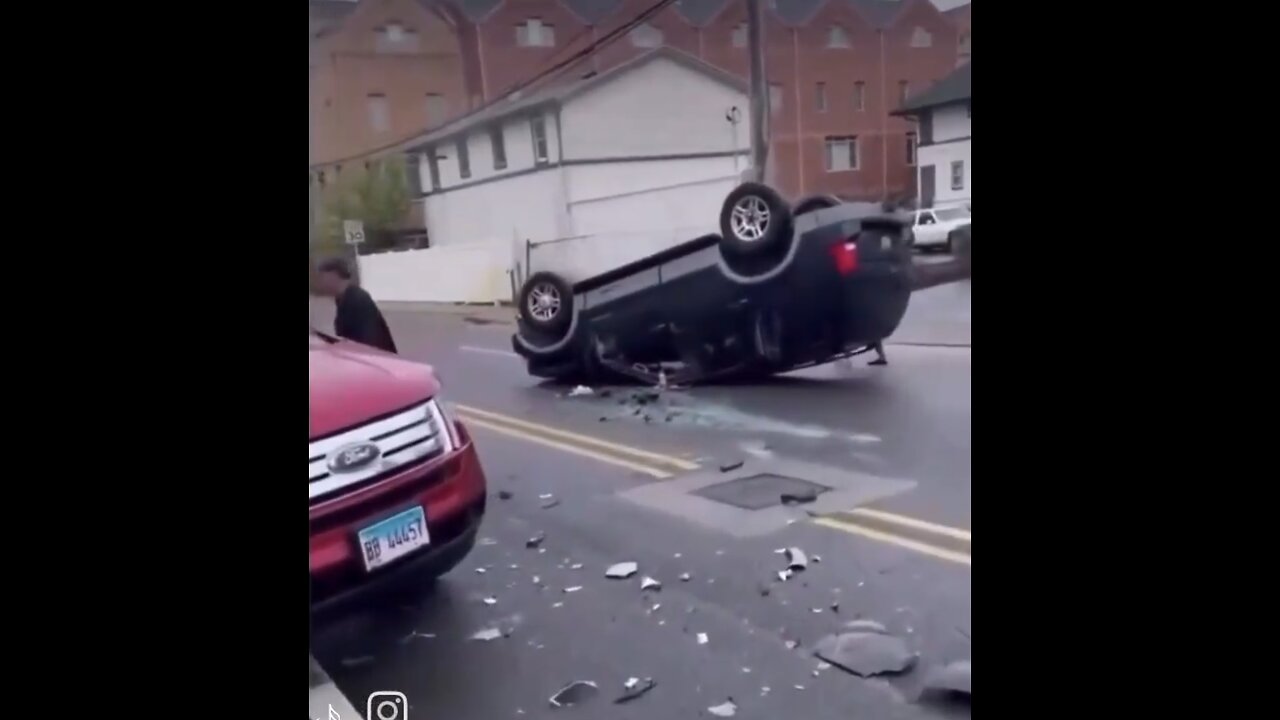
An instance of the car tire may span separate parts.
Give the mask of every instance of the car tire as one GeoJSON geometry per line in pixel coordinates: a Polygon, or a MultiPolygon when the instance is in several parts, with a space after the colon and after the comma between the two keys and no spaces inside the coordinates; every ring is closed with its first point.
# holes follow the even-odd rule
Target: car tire
{"type": "Polygon", "coordinates": [[[752,257],[768,254],[783,249],[790,240],[792,229],[792,216],[790,208],[781,195],[771,188],[760,183],[746,182],[734,189],[725,199],[720,215],[722,246],[727,253],[742,257],[752,257]]]}
{"type": "Polygon", "coordinates": [[[560,338],[571,323],[573,297],[569,283],[556,274],[548,272],[539,272],[531,276],[521,289],[519,300],[519,311],[521,319],[534,329],[560,338]]]}
{"type": "Polygon", "coordinates": [[[943,248],[944,253],[950,255],[954,253],[958,232],[953,231],[947,235],[945,244],[943,248]]]}

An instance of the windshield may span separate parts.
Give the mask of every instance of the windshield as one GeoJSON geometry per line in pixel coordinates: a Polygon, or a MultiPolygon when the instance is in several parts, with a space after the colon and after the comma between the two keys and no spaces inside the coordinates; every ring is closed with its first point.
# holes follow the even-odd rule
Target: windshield
{"type": "Polygon", "coordinates": [[[939,221],[945,221],[971,218],[971,213],[963,208],[949,208],[945,209],[936,210],[935,214],[939,221]]]}

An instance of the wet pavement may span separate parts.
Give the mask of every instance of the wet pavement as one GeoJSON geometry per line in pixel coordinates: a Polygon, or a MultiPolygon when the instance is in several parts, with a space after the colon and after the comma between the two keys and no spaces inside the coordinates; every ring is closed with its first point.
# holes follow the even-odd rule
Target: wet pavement
{"type": "Polygon", "coordinates": [[[601,692],[580,708],[584,717],[695,718],[730,698],[739,706],[736,717],[875,718],[968,717],[965,704],[917,704],[928,671],[970,657],[970,579],[968,568],[939,562],[901,549],[864,542],[801,520],[764,537],[738,538],[629,503],[622,493],[653,481],[649,478],[477,429],[475,437],[495,495],[481,531],[482,540],[468,560],[433,588],[314,629],[312,651],[343,693],[363,713],[370,693],[403,692],[411,705],[408,717],[556,717],[568,710],[552,708],[548,698],[571,681],[594,681],[601,692]],[[900,677],[861,679],[812,656],[813,645],[859,617],[877,620],[919,657],[918,668],[900,677]],[[809,566],[783,583],[776,577],[789,563],[776,549],[795,546],[806,550],[809,566]],[[655,688],[627,704],[613,704],[629,677],[654,679],[655,688]],[[627,560],[637,563],[639,572],[627,579],[607,579],[608,567],[627,560]],[[508,635],[489,641],[467,639],[490,627],[508,635]],[[646,575],[662,582],[660,591],[641,591],[646,575]],[[542,509],[544,493],[562,500],[555,508],[542,509]],[[545,532],[540,548],[526,548],[526,539],[545,532]],[[512,492],[510,501],[495,498],[500,488],[512,492]]]}
{"type": "MultiPolygon", "coordinates": [[[[868,367],[865,359],[807,370],[753,385],[700,387],[665,393],[641,405],[632,398],[637,388],[597,388],[581,398],[525,375],[522,361],[510,352],[509,326],[466,322],[466,315],[389,310],[386,315],[404,355],[436,365],[449,400],[466,409],[519,419],[525,430],[499,432],[471,423],[491,485],[490,513],[481,532],[489,540],[432,592],[315,630],[312,651],[361,713],[369,692],[404,691],[411,704],[409,717],[541,717],[580,711],[586,717],[715,717],[708,710],[732,697],[739,717],[777,718],[789,711],[806,718],[970,716],[967,705],[916,703],[927,677],[970,657],[970,567],[875,539],[874,533],[851,534],[813,523],[803,504],[789,509],[793,520],[746,536],[711,520],[664,511],[663,502],[638,502],[645,489],[682,483],[689,473],[667,468],[675,477],[664,480],[518,437],[540,427],[683,459],[714,475],[721,465],[801,462],[843,473],[851,492],[870,493],[868,507],[943,525],[958,534],[971,528],[971,356],[965,337],[971,314],[967,282],[917,292],[900,334],[918,339],[888,347],[889,367],[868,367]],[[855,618],[873,618],[920,656],[915,668],[899,678],[864,680],[832,666],[821,670],[811,647],[855,618]],[[553,709],[548,698],[575,679],[596,682],[600,692],[583,707],[553,709]],[[776,578],[787,562],[775,549],[801,546],[810,558],[809,568],[783,583],[776,578]],[[629,677],[656,682],[652,690],[625,704],[613,704],[629,677]],[[638,573],[624,581],[605,578],[607,567],[625,561],[638,562],[638,573]],[[477,631],[498,627],[511,634],[488,642],[466,640],[477,631]],[[524,547],[526,539],[545,531],[544,552],[524,547]],[[640,592],[646,575],[662,582],[661,592],[640,592]],[[512,492],[511,500],[497,500],[499,489],[512,492]]],[[[323,309],[312,320],[327,327],[323,309]]]]}

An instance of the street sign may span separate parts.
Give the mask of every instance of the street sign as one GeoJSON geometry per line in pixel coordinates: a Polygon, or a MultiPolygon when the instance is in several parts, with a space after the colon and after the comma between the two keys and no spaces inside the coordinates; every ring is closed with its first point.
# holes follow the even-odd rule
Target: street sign
{"type": "Polygon", "coordinates": [[[343,226],[346,245],[358,245],[364,242],[365,238],[365,234],[362,221],[356,220],[343,220],[343,226]]]}

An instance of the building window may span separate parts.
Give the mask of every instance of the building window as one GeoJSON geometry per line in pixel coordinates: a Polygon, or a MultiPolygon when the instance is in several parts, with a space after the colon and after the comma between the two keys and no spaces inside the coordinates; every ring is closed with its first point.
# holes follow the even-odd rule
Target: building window
{"type": "Polygon", "coordinates": [[[439,158],[435,146],[427,149],[429,177],[433,189],[438,190],[442,187],[440,179],[439,164],[439,158]]]}
{"type": "Polygon", "coordinates": [[[910,89],[908,80],[901,80],[899,83],[899,104],[906,104],[910,89]]]}
{"type": "Polygon", "coordinates": [[[421,154],[412,152],[407,154],[405,165],[408,186],[412,195],[417,196],[422,195],[424,191],[422,186],[420,165],[421,159],[421,154]]]}
{"type": "Polygon", "coordinates": [[[833,26],[829,29],[827,41],[827,47],[833,49],[846,49],[852,47],[848,34],[841,26],[833,26]]]}
{"type": "Polygon", "coordinates": [[[815,88],[815,105],[818,112],[827,112],[827,106],[826,83],[822,82],[817,82],[815,88]]]}
{"type": "Polygon", "coordinates": [[[853,102],[853,110],[860,112],[865,111],[865,83],[860,81],[854,83],[853,102]]]}
{"type": "Polygon", "coordinates": [[[418,37],[415,31],[406,27],[398,21],[391,21],[385,26],[375,30],[376,50],[380,52],[410,52],[416,50],[418,45],[418,37]]]}
{"type": "Polygon", "coordinates": [[[736,48],[745,48],[747,45],[747,37],[748,31],[746,23],[740,23],[732,32],[732,45],[736,48]]]}
{"type": "Polygon", "coordinates": [[[630,39],[633,46],[647,48],[654,48],[662,46],[664,42],[664,35],[662,31],[647,23],[643,23],[629,32],[630,39]]]}
{"type": "Polygon", "coordinates": [[[471,177],[471,171],[469,159],[469,150],[466,137],[458,140],[456,144],[456,151],[460,178],[465,179],[471,177]]]}
{"type": "Polygon", "coordinates": [[[906,135],[906,164],[912,166],[916,164],[917,136],[916,132],[908,132],[906,135]]]}
{"type": "Polygon", "coordinates": [[[951,174],[951,189],[954,191],[960,191],[964,189],[964,161],[952,161],[950,166],[951,174]]]}
{"type": "Polygon", "coordinates": [[[928,48],[932,46],[932,35],[925,29],[917,26],[914,29],[910,39],[910,46],[913,48],[928,48]]]}
{"type": "Polygon", "coordinates": [[[495,170],[501,170],[507,168],[507,161],[505,149],[505,140],[502,127],[498,126],[490,129],[490,136],[494,167],[495,170]]]}
{"type": "Polygon", "coordinates": [[[857,138],[853,136],[833,136],[825,138],[825,168],[827,172],[836,172],[858,170],[857,138]]]}
{"type": "Polygon", "coordinates": [[[555,29],[553,25],[544,24],[542,20],[537,18],[531,18],[524,23],[516,26],[516,42],[519,47],[555,47],[555,29]]]}
{"type": "Polygon", "coordinates": [[[390,127],[389,108],[386,96],[381,94],[369,94],[367,98],[367,114],[370,127],[375,133],[383,133],[389,131],[390,127]]]}
{"type": "Polygon", "coordinates": [[[443,123],[448,113],[446,100],[443,95],[436,93],[426,93],[426,102],[427,126],[434,126],[443,123]]]}
{"type": "Polygon", "coordinates": [[[530,123],[535,162],[538,164],[546,164],[549,160],[549,152],[545,121],[543,117],[539,116],[531,119],[530,123]]]}

